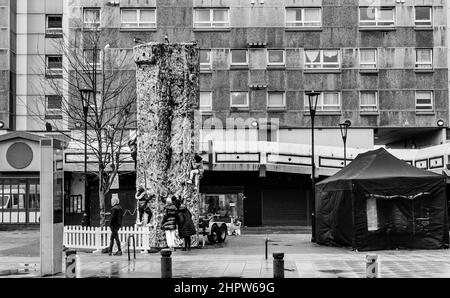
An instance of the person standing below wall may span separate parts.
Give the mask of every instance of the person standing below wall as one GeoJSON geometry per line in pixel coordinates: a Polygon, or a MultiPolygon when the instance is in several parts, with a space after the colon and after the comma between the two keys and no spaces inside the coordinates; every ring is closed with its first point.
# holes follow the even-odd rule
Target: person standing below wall
{"type": "Polygon", "coordinates": [[[115,240],[118,247],[118,251],[113,255],[118,255],[118,256],[122,255],[120,239],[119,238],[118,232],[122,226],[123,210],[121,206],[120,207],[120,202],[118,197],[113,196],[111,200],[111,215],[110,224],[111,234],[109,251],[109,255],[112,255],[113,248],[114,244],[114,240],[115,240]]]}
{"type": "Polygon", "coordinates": [[[175,205],[173,203],[171,198],[167,198],[166,203],[167,203],[164,209],[164,215],[161,228],[165,231],[166,237],[166,241],[169,248],[173,251],[175,251],[175,241],[177,225],[177,209],[175,205]]]}
{"type": "Polygon", "coordinates": [[[194,224],[191,213],[187,208],[185,204],[181,204],[181,205],[178,211],[178,230],[180,238],[182,237],[184,240],[184,248],[181,250],[186,251],[186,250],[190,251],[191,245],[191,236],[196,234],[196,232],[194,224]]]}

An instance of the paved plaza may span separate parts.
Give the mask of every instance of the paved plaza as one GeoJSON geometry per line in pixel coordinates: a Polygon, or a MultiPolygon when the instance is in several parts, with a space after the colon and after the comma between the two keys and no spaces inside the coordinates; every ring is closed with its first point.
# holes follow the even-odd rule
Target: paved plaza
{"type": "MultiPolygon", "coordinates": [[[[450,278],[450,250],[436,250],[432,251],[416,250],[404,250],[365,252],[357,252],[344,248],[323,247],[310,242],[310,234],[269,234],[269,258],[265,261],[265,234],[254,235],[229,236],[224,244],[197,249],[186,252],[179,250],[175,251],[172,256],[173,276],[177,278],[221,278],[225,277],[258,278],[269,278],[273,276],[272,252],[280,251],[285,253],[285,278],[365,278],[365,258],[367,254],[377,254],[380,259],[381,278],[450,278]]],[[[159,278],[161,273],[159,253],[150,254],[137,252],[136,259],[129,262],[126,251],[122,256],[110,256],[79,251],[79,276],[87,278],[159,278]]],[[[39,231],[22,231],[20,232],[0,232],[0,237],[5,240],[0,244],[0,277],[39,277],[39,231]]],[[[65,276],[61,274],[55,278],[65,276]]]]}

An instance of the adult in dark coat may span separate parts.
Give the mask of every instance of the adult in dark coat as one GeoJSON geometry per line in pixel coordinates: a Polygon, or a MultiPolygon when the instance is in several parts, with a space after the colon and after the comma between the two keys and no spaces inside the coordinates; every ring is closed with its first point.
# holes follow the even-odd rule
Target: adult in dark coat
{"type": "Polygon", "coordinates": [[[115,240],[118,247],[118,251],[113,255],[122,255],[120,239],[119,240],[118,232],[122,226],[123,210],[117,197],[113,197],[111,200],[111,206],[112,204],[111,213],[111,217],[109,226],[110,226],[111,231],[110,244],[109,251],[109,255],[112,255],[113,248],[114,244],[114,240],[115,240]]]}
{"type": "Polygon", "coordinates": [[[177,226],[177,209],[175,205],[173,203],[171,198],[167,198],[167,204],[164,209],[164,216],[161,225],[162,230],[164,230],[166,235],[167,246],[173,250],[175,250],[175,234],[177,226]]]}
{"type": "Polygon", "coordinates": [[[184,252],[186,250],[190,250],[191,246],[191,236],[196,234],[195,226],[190,212],[187,208],[185,204],[181,204],[179,209],[178,212],[178,229],[180,238],[184,238],[184,243],[185,247],[183,248],[184,252]]]}

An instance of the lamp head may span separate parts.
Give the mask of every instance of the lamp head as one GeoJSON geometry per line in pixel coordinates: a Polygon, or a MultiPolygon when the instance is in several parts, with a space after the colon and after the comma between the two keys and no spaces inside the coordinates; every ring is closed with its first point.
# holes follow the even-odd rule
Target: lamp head
{"type": "Polygon", "coordinates": [[[311,91],[307,91],[304,93],[308,96],[308,100],[311,117],[314,117],[316,112],[317,105],[319,96],[321,93],[313,90],[311,91]]]}
{"type": "Polygon", "coordinates": [[[341,132],[342,137],[344,141],[345,142],[347,138],[348,130],[348,129],[351,125],[351,121],[350,120],[346,120],[345,122],[339,124],[341,132]]]}
{"type": "Polygon", "coordinates": [[[79,89],[79,93],[80,91],[83,107],[83,108],[87,108],[89,105],[90,100],[93,92],[93,89],[87,87],[83,87],[79,89]]]}

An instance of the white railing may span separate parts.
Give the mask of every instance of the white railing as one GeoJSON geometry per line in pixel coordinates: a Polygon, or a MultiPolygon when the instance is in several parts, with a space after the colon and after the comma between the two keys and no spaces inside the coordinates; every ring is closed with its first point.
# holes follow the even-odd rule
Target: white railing
{"type": "MultiPolygon", "coordinates": [[[[64,234],[63,243],[65,247],[70,248],[91,249],[100,250],[109,246],[111,232],[109,228],[105,227],[93,227],[71,226],[64,226],[64,234]]],[[[150,240],[149,236],[150,232],[148,227],[124,227],[119,230],[119,238],[123,248],[127,248],[127,242],[130,235],[134,236],[136,244],[136,250],[140,250],[145,251],[149,249],[150,240]]],[[[132,239],[129,247],[132,248],[132,239]]]]}

